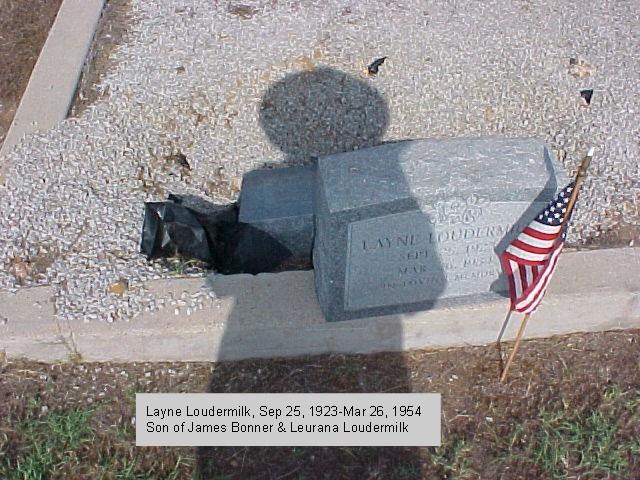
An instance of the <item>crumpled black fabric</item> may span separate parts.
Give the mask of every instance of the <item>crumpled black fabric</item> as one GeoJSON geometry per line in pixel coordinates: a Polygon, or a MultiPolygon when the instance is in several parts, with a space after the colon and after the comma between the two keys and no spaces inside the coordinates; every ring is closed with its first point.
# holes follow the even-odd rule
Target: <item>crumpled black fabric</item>
{"type": "Polygon", "coordinates": [[[187,195],[169,195],[167,201],[159,202],[146,202],[141,242],[141,251],[149,259],[180,256],[186,258],[199,260],[218,271],[225,274],[240,273],[255,274],[275,270],[292,255],[288,249],[268,234],[250,225],[238,222],[238,210],[236,204],[222,205],[213,204],[195,196],[187,195]]]}

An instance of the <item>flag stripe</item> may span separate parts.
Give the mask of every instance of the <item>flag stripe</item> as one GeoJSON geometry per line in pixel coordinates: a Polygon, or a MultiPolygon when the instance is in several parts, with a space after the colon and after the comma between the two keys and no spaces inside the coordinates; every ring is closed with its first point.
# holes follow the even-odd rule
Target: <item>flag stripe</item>
{"type": "Polygon", "coordinates": [[[538,281],[528,294],[525,294],[525,298],[516,305],[516,311],[524,313],[532,313],[536,309],[545,293],[548,283],[554,272],[560,254],[562,250],[562,245],[559,245],[555,252],[552,255],[551,261],[538,281]]]}
{"type": "Polygon", "coordinates": [[[512,261],[511,261],[513,276],[516,288],[516,296],[519,297],[522,295],[522,283],[520,279],[520,275],[519,266],[516,262],[512,261]]]}
{"type": "Polygon", "coordinates": [[[519,277],[522,284],[522,288],[523,292],[527,290],[528,284],[526,270],[526,269],[524,265],[520,265],[518,266],[519,270],[519,277]]]}
{"type": "Polygon", "coordinates": [[[548,225],[543,224],[537,221],[533,221],[528,227],[543,234],[557,234],[561,229],[561,225],[556,226],[548,225]]]}
{"type": "Polygon", "coordinates": [[[510,244],[522,250],[530,253],[541,254],[549,254],[553,249],[553,241],[549,246],[545,247],[541,247],[529,244],[528,242],[525,242],[521,235],[515,240],[510,244]]]}
{"type": "MultiPolygon", "coordinates": [[[[544,265],[545,263],[546,258],[542,260],[529,260],[521,258],[516,255],[514,255],[508,251],[503,252],[503,257],[513,260],[513,261],[527,265],[544,265]]],[[[544,256],[547,257],[549,256],[544,256]]]]}
{"type": "Polygon", "coordinates": [[[532,267],[533,266],[527,265],[526,264],[525,269],[527,281],[527,285],[532,285],[534,279],[532,267]]]}
{"type": "MultiPolygon", "coordinates": [[[[515,262],[507,258],[502,258],[503,269],[506,270],[508,269],[507,277],[508,279],[509,292],[517,292],[517,287],[514,278],[513,273],[515,262]]],[[[515,296],[511,295],[511,310],[515,309],[514,308],[514,297],[515,296]]]]}
{"type": "Polygon", "coordinates": [[[528,227],[524,229],[523,234],[525,234],[531,237],[534,237],[541,240],[553,240],[557,237],[557,233],[544,233],[529,227],[528,227]]]}
{"type": "Polygon", "coordinates": [[[522,233],[516,238],[520,241],[533,246],[541,248],[549,248],[553,246],[555,238],[558,236],[553,234],[550,239],[540,239],[540,238],[528,235],[526,231],[522,233]]]}
{"type": "Polygon", "coordinates": [[[549,254],[540,254],[526,251],[519,248],[511,244],[507,249],[507,251],[517,257],[519,257],[525,260],[537,261],[539,262],[547,260],[549,254]]]}

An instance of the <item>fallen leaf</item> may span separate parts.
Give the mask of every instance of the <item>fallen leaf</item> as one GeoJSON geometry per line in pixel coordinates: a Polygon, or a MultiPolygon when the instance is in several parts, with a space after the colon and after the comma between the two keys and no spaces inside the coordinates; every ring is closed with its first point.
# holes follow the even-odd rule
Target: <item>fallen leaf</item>
{"type": "Polygon", "coordinates": [[[580,94],[583,100],[585,101],[586,105],[590,105],[593,93],[593,89],[586,89],[580,91],[580,94]]]}
{"type": "Polygon", "coordinates": [[[303,69],[303,70],[307,71],[311,71],[315,69],[315,64],[313,60],[309,57],[307,56],[301,56],[296,59],[295,63],[303,69]]]}
{"type": "Polygon", "coordinates": [[[128,288],[128,281],[122,279],[117,282],[110,284],[108,288],[109,292],[118,295],[118,296],[122,296],[128,288]]]}
{"type": "Polygon", "coordinates": [[[496,114],[492,107],[488,105],[485,109],[484,114],[486,120],[490,122],[494,121],[496,118],[496,114]]]}
{"type": "Polygon", "coordinates": [[[171,163],[179,166],[188,170],[191,170],[191,167],[187,160],[187,156],[180,152],[176,154],[170,155],[163,157],[167,163],[171,163]]]}
{"type": "Polygon", "coordinates": [[[243,19],[249,19],[259,13],[258,10],[248,5],[237,4],[233,4],[228,7],[228,12],[233,15],[235,15],[243,19]]]}
{"type": "Polygon", "coordinates": [[[30,265],[27,263],[15,257],[10,263],[9,272],[15,277],[18,282],[22,284],[26,280],[30,273],[30,265]]]}
{"type": "Polygon", "coordinates": [[[379,68],[385,61],[387,57],[386,56],[377,59],[372,62],[367,68],[368,74],[370,75],[374,75],[378,74],[379,68]]]}
{"type": "Polygon", "coordinates": [[[577,78],[584,78],[588,77],[593,74],[595,70],[593,66],[586,62],[582,60],[570,58],[569,73],[573,76],[577,78]]]}

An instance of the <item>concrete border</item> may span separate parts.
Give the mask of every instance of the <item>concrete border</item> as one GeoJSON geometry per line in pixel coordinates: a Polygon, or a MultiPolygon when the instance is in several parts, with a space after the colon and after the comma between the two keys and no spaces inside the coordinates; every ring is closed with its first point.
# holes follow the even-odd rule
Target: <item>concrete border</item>
{"type": "MultiPolygon", "coordinates": [[[[54,318],[50,287],[22,289],[16,294],[0,293],[0,350],[5,349],[8,357],[24,357],[45,361],[63,360],[76,355],[87,361],[206,361],[328,353],[359,353],[488,344],[494,342],[504,319],[508,302],[504,300],[472,306],[438,309],[415,313],[329,323],[323,319],[314,291],[313,272],[301,271],[275,274],[216,276],[205,279],[175,279],[150,282],[149,289],[160,292],[172,291],[177,299],[183,291],[196,293],[205,281],[219,297],[191,315],[175,315],[172,309],[146,313],[131,322],[106,323],[102,322],[58,324],[54,318]]],[[[544,303],[529,324],[526,335],[530,338],[572,333],[640,328],[640,248],[564,252],[544,303]]],[[[504,336],[505,340],[514,338],[518,322],[515,314],[504,336]]]]}
{"type": "Polygon", "coordinates": [[[0,151],[0,183],[8,166],[1,159],[26,135],[37,131],[51,128],[66,118],[73,100],[85,60],[93,39],[96,28],[106,0],[63,0],[57,15],[35,65],[26,88],[0,151]]]}

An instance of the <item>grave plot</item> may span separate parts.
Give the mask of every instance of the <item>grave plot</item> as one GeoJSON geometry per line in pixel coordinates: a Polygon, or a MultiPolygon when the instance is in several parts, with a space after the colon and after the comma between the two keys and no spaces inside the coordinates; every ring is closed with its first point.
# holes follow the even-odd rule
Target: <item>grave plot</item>
{"type": "MultiPolygon", "coordinates": [[[[0,388],[7,399],[0,408],[0,477],[14,475],[27,465],[39,466],[50,475],[191,477],[228,475],[252,478],[304,476],[402,478],[456,476],[522,478],[581,476],[634,478],[638,476],[638,331],[607,332],[525,342],[507,384],[498,383],[502,356],[494,346],[468,347],[471,342],[493,343],[506,302],[504,297],[487,308],[467,307],[327,323],[320,306],[335,317],[388,313],[383,309],[434,300],[416,285],[428,277],[439,298],[492,293],[497,259],[484,253],[518,216],[548,199],[551,178],[563,183],[591,145],[598,149],[569,236],[572,249],[633,244],[638,240],[637,97],[638,62],[633,62],[638,15],[630,3],[538,2],[480,5],[476,2],[280,2],[112,1],[114,16],[106,12],[70,118],[51,130],[30,135],[4,158],[11,165],[0,198],[0,388]],[[438,449],[168,449],[135,450],[132,424],[134,391],[443,392],[444,446],[438,449]],[[240,200],[238,218],[282,241],[301,258],[315,263],[324,294],[314,297],[314,271],[206,277],[202,265],[182,258],[148,261],[139,252],[145,202],[162,201],[171,193],[227,204],[240,200]],[[514,148],[492,156],[478,148],[432,160],[424,173],[408,162],[357,164],[368,148],[402,149],[402,140],[498,137],[514,148]],[[321,204],[323,236],[316,236],[316,198],[347,200],[348,209],[321,204]],[[47,360],[73,359],[49,365],[10,358],[17,353],[47,360]],[[347,356],[335,352],[421,349],[417,351],[347,356]],[[548,152],[558,170],[552,175],[538,167],[548,152]],[[344,155],[354,163],[332,170],[326,161],[344,155]],[[478,157],[468,172],[454,161],[478,157]],[[467,345],[434,353],[424,346],[467,345]],[[177,360],[175,364],[142,364],[139,360],[177,360]],[[419,247],[432,239],[441,244],[438,250],[419,247]],[[407,288],[404,299],[387,292],[407,288]],[[444,287],[442,280],[451,275],[458,282],[444,287]],[[502,189],[507,172],[512,189],[502,189]],[[501,171],[500,157],[512,167],[501,171]],[[127,363],[96,363],[115,358],[127,363]]],[[[638,324],[637,249],[623,248],[564,254],[547,312],[528,331],[536,336],[567,332],[563,329],[635,328],[638,324]]]]}
{"type": "Polygon", "coordinates": [[[169,193],[194,194],[222,204],[237,200],[243,175],[258,168],[313,164],[315,158],[402,139],[481,136],[536,137],[546,142],[564,170],[570,175],[589,146],[596,145],[596,154],[568,242],[573,246],[628,244],[637,238],[637,144],[634,139],[634,96],[624,94],[635,86],[636,67],[626,61],[635,24],[626,4],[585,7],[569,2],[559,13],[544,3],[531,8],[511,4],[496,12],[466,4],[425,6],[410,1],[399,4],[350,6],[341,2],[293,4],[219,5],[197,2],[180,5],[135,0],[117,5],[126,12],[107,17],[97,38],[96,74],[87,73],[71,118],[51,130],[30,136],[5,157],[11,166],[0,200],[2,240],[0,286],[5,291],[29,286],[52,285],[57,318],[71,321],[114,321],[134,318],[146,310],[177,309],[179,315],[200,308],[200,297],[172,298],[148,291],[147,281],[186,274],[203,275],[202,269],[185,260],[147,262],[138,252],[144,201],[164,200],[169,193]],[[593,90],[587,106],[580,91],[593,90]],[[596,22],[605,13],[610,22],[596,22]]]}

